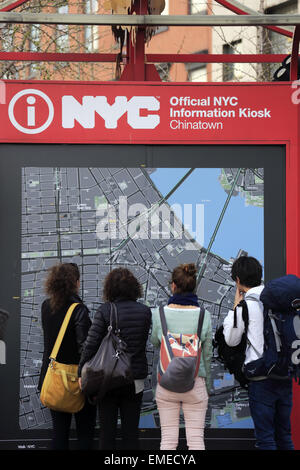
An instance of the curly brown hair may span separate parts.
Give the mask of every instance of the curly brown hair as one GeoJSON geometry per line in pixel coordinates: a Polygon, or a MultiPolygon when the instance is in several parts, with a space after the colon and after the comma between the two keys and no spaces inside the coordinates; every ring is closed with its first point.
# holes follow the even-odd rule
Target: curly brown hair
{"type": "Polygon", "coordinates": [[[131,271],[125,268],[114,268],[106,277],[104,283],[103,292],[103,296],[104,300],[108,302],[112,302],[119,298],[136,301],[137,299],[142,297],[142,288],[140,284],[131,271]]]}
{"type": "Polygon", "coordinates": [[[174,282],[176,286],[176,293],[193,292],[196,286],[196,271],[197,273],[196,267],[194,263],[188,264],[182,264],[175,268],[172,273],[172,282],[174,282]]]}
{"type": "Polygon", "coordinates": [[[54,311],[59,310],[68,300],[71,296],[77,293],[77,283],[80,278],[80,273],[77,264],[73,263],[62,263],[55,265],[48,269],[48,275],[44,285],[46,294],[49,296],[51,310],[54,311]]]}

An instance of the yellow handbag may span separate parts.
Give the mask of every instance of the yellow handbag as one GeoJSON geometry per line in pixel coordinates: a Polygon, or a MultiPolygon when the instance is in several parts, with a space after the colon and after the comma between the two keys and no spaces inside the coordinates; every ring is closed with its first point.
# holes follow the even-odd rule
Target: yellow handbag
{"type": "Polygon", "coordinates": [[[44,406],[53,410],[71,413],[75,413],[79,411],[83,408],[85,402],[85,398],[79,387],[78,378],[78,365],[74,364],[65,364],[57,362],[56,359],[60,346],[73,311],[78,304],[79,303],[73,303],[69,308],[63,322],[58,335],[51,354],[49,358],[50,362],[43,383],[40,396],[40,400],[44,406]]]}

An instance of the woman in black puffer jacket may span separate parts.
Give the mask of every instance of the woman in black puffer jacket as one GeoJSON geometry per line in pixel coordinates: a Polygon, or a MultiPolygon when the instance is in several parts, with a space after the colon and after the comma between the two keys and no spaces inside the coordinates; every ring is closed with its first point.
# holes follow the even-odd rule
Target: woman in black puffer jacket
{"type": "Polygon", "coordinates": [[[122,435],[122,449],[138,449],[138,428],[144,384],[144,380],[148,374],[148,367],[146,353],[146,345],[151,324],[151,309],[136,300],[142,296],[142,290],[138,281],[128,269],[118,268],[111,271],[105,279],[103,295],[106,302],[102,305],[95,314],[93,322],[88,334],[80,360],[78,372],[79,378],[84,364],[95,355],[102,341],[107,333],[107,329],[110,323],[110,302],[114,302],[117,308],[119,329],[122,339],[126,342],[128,350],[131,356],[131,363],[133,375],[133,383],[108,392],[99,403],[100,433],[100,449],[115,449],[118,414],[120,410],[122,435]]]}

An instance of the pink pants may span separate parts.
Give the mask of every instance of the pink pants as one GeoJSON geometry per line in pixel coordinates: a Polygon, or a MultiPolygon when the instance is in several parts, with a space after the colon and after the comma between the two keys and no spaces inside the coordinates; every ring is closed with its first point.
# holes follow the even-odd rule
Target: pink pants
{"type": "Polygon", "coordinates": [[[204,450],[204,434],[205,418],[208,402],[208,397],[206,389],[205,381],[203,377],[196,377],[194,388],[190,391],[185,393],[179,393],[171,392],[165,389],[158,384],[156,392],[156,400],[160,416],[161,434],[161,439],[160,450],[176,450],[178,444],[179,432],[179,425],[180,409],[182,405],[185,423],[187,444],[189,450],[204,450]]]}

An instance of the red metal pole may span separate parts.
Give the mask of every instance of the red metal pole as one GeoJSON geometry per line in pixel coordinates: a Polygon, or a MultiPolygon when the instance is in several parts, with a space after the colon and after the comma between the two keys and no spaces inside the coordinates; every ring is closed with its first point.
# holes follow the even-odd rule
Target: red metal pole
{"type": "Polygon", "coordinates": [[[300,33],[300,27],[298,24],[295,28],[293,39],[292,52],[290,68],[290,81],[294,81],[298,79],[298,55],[299,51],[300,33]]]}
{"type": "MultiPolygon", "coordinates": [[[[232,5],[230,1],[226,0],[216,0],[216,2],[233,12],[239,15],[247,15],[250,14],[236,6],[232,5]]],[[[292,38],[293,37],[293,33],[280,27],[263,25],[263,27],[278,33],[285,36],[292,38]]]]}
{"type": "Polygon", "coordinates": [[[286,58],[286,54],[147,54],[146,59],[147,63],[161,63],[165,62],[176,63],[281,63],[286,58]]]}
{"type": "Polygon", "coordinates": [[[0,11],[3,12],[10,11],[20,6],[25,3],[29,2],[29,0],[16,0],[9,5],[3,8],[2,9],[0,4],[0,11]]]}
{"type": "MultiPolygon", "coordinates": [[[[130,80],[137,81],[160,81],[159,75],[154,65],[150,64],[146,64],[145,45],[145,27],[144,26],[136,28],[136,35],[134,44],[132,40],[132,33],[127,34],[127,51],[128,61],[120,78],[121,81],[126,81],[130,80]]],[[[135,1],[131,10],[131,14],[135,13],[139,15],[148,15],[148,9],[147,0],[135,0],[135,1]]]]}
{"type": "MultiPolygon", "coordinates": [[[[147,64],[151,64],[168,62],[173,63],[281,63],[287,55],[283,54],[221,54],[145,54],[144,59],[147,64]]],[[[52,62],[115,62],[118,54],[110,53],[54,53],[32,52],[0,52],[0,61],[29,61],[52,62]]],[[[127,60],[133,53],[134,60],[134,48],[128,40],[126,45],[133,49],[123,56],[124,63],[128,63],[127,60]]]]}
{"type": "MultiPolygon", "coordinates": [[[[293,205],[296,209],[293,218],[293,224],[292,228],[293,232],[298,231],[298,236],[294,243],[299,246],[300,216],[299,212],[300,204],[300,193],[299,189],[300,169],[299,160],[300,162],[300,138],[299,127],[298,130],[297,148],[294,150],[297,154],[295,160],[295,185],[293,199],[294,197],[293,205]]],[[[292,435],[294,445],[296,450],[300,450],[300,386],[294,382],[293,391],[293,405],[291,417],[292,435]]],[[[292,54],[290,68],[290,81],[298,81],[298,59],[300,36],[300,27],[296,25],[293,39],[292,54]]],[[[292,272],[299,276],[300,276],[300,257],[298,253],[294,270],[290,270],[287,272],[292,272]]],[[[294,106],[298,106],[298,127],[300,122],[300,105],[295,103],[294,106]]],[[[293,250],[292,256],[295,257],[295,250],[293,250]]],[[[289,262],[289,255],[288,257],[288,264],[289,262]]]]}
{"type": "MultiPolygon", "coordinates": [[[[135,43],[133,49],[133,54],[134,76],[135,80],[144,81],[146,80],[145,55],[145,27],[138,27],[136,33],[135,43]]],[[[145,15],[148,13],[147,0],[135,0],[132,11],[139,15],[145,15]]]]}

